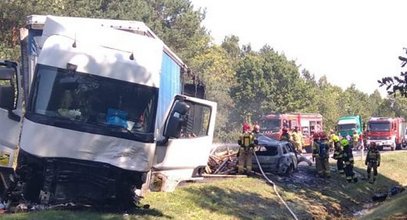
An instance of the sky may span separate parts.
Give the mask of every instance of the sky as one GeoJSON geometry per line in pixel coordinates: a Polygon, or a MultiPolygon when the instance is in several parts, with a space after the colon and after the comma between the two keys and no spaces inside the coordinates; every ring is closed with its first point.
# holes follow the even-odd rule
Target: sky
{"type": "Polygon", "coordinates": [[[384,97],[387,91],[376,82],[383,77],[399,75],[401,71],[407,71],[401,68],[401,62],[397,57],[406,53],[402,48],[407,47],[407,1],[403,0],[380,1],[375,0],[239,0],[190,0],[195,8],[206,9],[206,16],[203,25],[207,28],[216,44],[220,44],[226,36],[235,35],[239,37],[241,44],[250,44],[255,51],[267,44],[280,53],[284,53],[289,60],[295,60],[300,69],[306,69],[315,75],[317,79],[325,75],[330,83],[346,89],[353,83],[361,91],[370,94],[377,88],[384,97]]]}

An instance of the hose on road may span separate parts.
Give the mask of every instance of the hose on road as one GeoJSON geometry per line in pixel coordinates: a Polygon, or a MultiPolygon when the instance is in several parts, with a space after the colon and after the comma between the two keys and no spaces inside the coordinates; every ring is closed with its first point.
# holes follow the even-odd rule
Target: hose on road
{"type": "Polygon", "coordinates": [[[254,155],[259,168],[264,178],[272,185],[274,190],[281,201],[289,211],[292,216],[295,220],[298,220],[298,218],[288,205],[280,195],[277,190],[277,187],[275,183],[267,177],[267,176],[264,172],[261,166],[257,156],[254,150],[253,153],[254,155]]]}

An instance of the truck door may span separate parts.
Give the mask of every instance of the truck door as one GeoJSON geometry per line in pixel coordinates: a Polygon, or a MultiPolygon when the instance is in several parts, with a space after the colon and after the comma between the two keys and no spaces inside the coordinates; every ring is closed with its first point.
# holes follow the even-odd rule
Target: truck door
{"type": "Polygon", "coordinates": [[[10,168],[13,166],[13,162],[17,154],[18,141],[21,128],[21,124],[20,124],[22,112],[22,104],[20,95],[21,91],[19,84],[18,67],[16,63],[8,61],[0,61],[0,132],[0,168],[10,168]]]}
{"type": "MultiPolygon", "coordinates": [[[[212,146],[213,135],[215,126],[216,110],[216,103],[201,99],[184,96],[177,96],[167,117],[163,133],[167,140],[157,144],[156,155],[156,163],[153,167],[153,177],[158,178],[160,183],[158,189],[151,189],[162,191],[172,191],[180,181],[187,180],[199,176],[200,172],[206,167],[212,146]]],[[[157,182],[157,178],[156,180],[152,182],[157,182]]]]}

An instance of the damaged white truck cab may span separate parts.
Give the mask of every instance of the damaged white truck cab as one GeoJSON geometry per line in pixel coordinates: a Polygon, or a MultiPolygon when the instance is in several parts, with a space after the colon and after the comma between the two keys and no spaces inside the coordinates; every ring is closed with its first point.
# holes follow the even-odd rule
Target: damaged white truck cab
{"type": "Polygon", "coordinates": [[[22,47],[22,66],[20,72],[15,63],[3,62],[0,68],[0,121],[0,153],[4,161],[0,160],[2,187],[8,195],[20,193],[26,201],[44,204],[66,203],[70,202],[103,205],[113,204],[132,205],[143,184],[149,183],[151,174],[155,184],[159,178],[160,190],[172,190],[177,182],[193,178],[207,162],[213,136],[216,111],[216,103],[201,99],[180,95],[183,91],[182,70],[185,66],[179,58],[142,23],[132,21],[46,16],[29,16],[26,29],[21,29],[22,47]]]}

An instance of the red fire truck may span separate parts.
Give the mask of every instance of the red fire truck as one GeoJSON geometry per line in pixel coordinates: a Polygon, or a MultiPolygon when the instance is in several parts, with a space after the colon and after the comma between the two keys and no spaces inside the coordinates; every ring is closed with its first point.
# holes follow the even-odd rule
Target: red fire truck
{"type": "Polygon", "coordinates": [[[277,113],[273,113],[262,117],[260,123],[261,132],[270,137],[275,139],[280,140],[283,127],[287,128],[292,131],[297,126],[303,134],[304,146],[308,152],[311,145],[312,137],[313,133],[323,130],[323,125],[322,123],[323,119],[321,114],[315,113],[289,113],[283,114],[277,113]]]}
{"type": "Polygon", "coordinates": [[[371,117],[368,122],[366,134],[367,143],[368,145],[372,142],[375,142],[379,150],[383,150],[383,147],[386,146],[391,148],[391,150],[399,149],[405,142],[404,134],[406,125],[404,118],[375,117],[371,117]]]}

